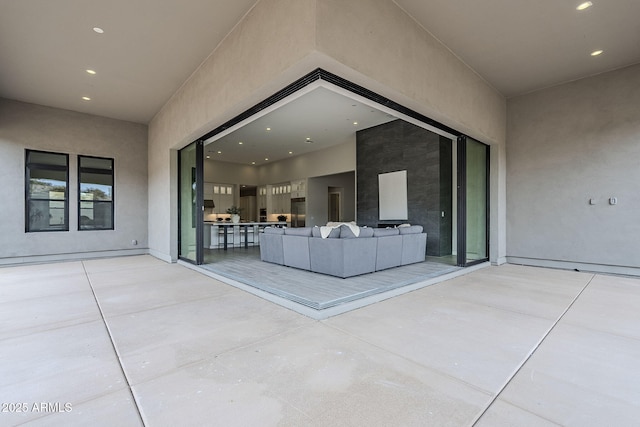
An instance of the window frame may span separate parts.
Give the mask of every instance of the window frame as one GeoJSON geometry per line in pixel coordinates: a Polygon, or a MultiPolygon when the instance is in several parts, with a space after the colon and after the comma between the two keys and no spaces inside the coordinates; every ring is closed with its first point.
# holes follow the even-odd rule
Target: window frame
{"type": "Polygon", "coordinates": [[[69,155],[65,153],[41,150],[25,149],[25,166],[24,164],[25,173],[25,233],[52,232],[69,231],[69,155]],[[32,199],[31,186],[31,180],[32,170],[44,170],[61,171],[65,172],[65,183],[64,200],[56,199],[32,199]],[[64,209],[63,217],[64,223],[62,228],[36,229],[31,229],[30,224],[31,202],[33,200],[63,201],[64,209]],[[30,153],[37,153],[50,154],[65,157],[65,166],[53,164],[30,162],[30,153]]]}
{"type": "Polygon", "coordinates": [[[78,231],[94,231],[115,230],[115,159],[113,158],[96,156],[82,155],[77,155],[77,221],[78,219],[77,227],[78,231]],[[81,220],[82,214],[82,203],[93,203],[94,208],[96,201],[82,200],[82,173],[88,173],[111,175],[111,201],[98,201],[98,203],[110,203],[111,227],[102,227],[82,228],[83,225],[81,220]],[[82,167],[82,158],[93,159],[106,160],[110,161],[111,169],[106,169],[82,167]]]}

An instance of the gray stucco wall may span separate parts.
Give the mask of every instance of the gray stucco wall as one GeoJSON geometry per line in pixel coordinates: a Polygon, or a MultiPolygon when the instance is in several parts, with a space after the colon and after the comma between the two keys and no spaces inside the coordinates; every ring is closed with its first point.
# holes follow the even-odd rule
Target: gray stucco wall
{"type": "Polygon", "coordinates": [[[637,187],[640,179],[640,65],[626,68],[573,82],[509,100],[508,105],[507,162],[507,257],[510,262],[640,274],[640,192],[637,187]],[[607,200],[612,197],[617,197],[617,205],[611,205],[607,200]]]}
{"type": "Polygon", "coordinates": [[[147,127],[143,125],[15,101],[0,98],[0,174],[3,196],[0,202],[2,218],[0,222],[0,264],[6,264],[99,256],[147,253],[147,127]],[[69,231],[25,233],[25,149],[59,152],[69,154],[69,231]],[[77,204],[77,155],[84,155],[114,158],[115,168],[115,230],[87,231],[78,231],[77,204]],[[137,240],[138,245],[132,245],[132,240],[137,240]]]}

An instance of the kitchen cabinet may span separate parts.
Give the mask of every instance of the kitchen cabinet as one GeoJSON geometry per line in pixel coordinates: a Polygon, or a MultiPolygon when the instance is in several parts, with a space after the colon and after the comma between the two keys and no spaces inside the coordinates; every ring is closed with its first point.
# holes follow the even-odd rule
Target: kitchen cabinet
{"type": "Polygon", "coordinates": [[[279,184],[271,185],[267,186],[267,210],[268,214],[289,214],[290,210],[291,190],[291,183],[281,183],[279,184]]]}
{"type": "Polygon", "coordinates": [[[305,198],[306,196],[306,179],[301,179],[297,180],[291,181],[291,193],[290,197],[293,198],[305,198]]]}

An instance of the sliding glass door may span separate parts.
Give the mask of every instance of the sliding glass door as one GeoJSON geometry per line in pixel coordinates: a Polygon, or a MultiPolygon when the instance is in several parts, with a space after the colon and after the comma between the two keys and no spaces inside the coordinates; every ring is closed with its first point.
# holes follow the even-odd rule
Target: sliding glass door
{"type": "Polygon", "coordinates": [[[467,137],[463,136],[458,139],[458,203],[459,207],[458,216],[459,223],[458,246],[458,264],[464,266],[472,265],[481,262],[487,261],[489,257],[488,247],[489,201],[489,146],[467,137]]]}
{"type": "Polygon", "coordinates": [[[203,187],[203,145],[201,141],[196,141],[179,151],[179,234],[179,258],[197,264],[203,263],[203,187]]]}

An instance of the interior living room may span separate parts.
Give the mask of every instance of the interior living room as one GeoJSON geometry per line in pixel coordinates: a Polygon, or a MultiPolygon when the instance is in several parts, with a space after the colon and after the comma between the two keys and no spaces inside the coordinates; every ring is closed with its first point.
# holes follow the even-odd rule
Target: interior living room
{"type": "MultiPolygon", "coordinates": [[[[458,190],[457,138],[444,126],[437,127],[406,116],[397,111],[322,80],[318,80],[277,103],[274,107],[203,140],[203,183],[196,183],[197,168],[189,165],[195,159],[193,150],[189,147],[188,164],[180,176],[185,177],[184,188],[188,196],[189,188],[203,187],[202,228],[197,230],[194,211],[202,210],[193,203],[195,192],[182,205],[181,251],[186,250],[185,259],[195,261],[197,245],[203,245],[202,264],[208,270],[270,293],[319,309],[341,305],[346,302],[409,285],[459,270],[454,266],[487,259],[486,216],[476,210],[486,209],[486,189],[482,188],[477,209],[470,214],[480,225],[473,237],[479,244],[470,245],[463,260],[457,258],[458,190]],[[265,227],[318,228],[329,223],[351,223],[370,228],[394,228],[402,224],[420,226],[427,236],[420,269],[394,270],[393,275],[378,273],[375,277],[364,277],[345,280],[288,270],[284,275],[273,266],[260,262],[270,257],[260,243],[265,227]],[[403,173],[402,182],[389,184],[394,198],[404,186],[404,200],[394,199],[390,207],[386,207],[379,180],[403,173]],[[384,208],[401,208],[405,213],[386,215],[384,208]],[[234,222],[232,211],[239,211],[234,222]],[[200,244],[194,238],[203,235],[200,244]]],[[[383,263],[372,270],[380,271],[390,267],[383,263]]],[[[486,180],[473,181],[481,187],[486,180]]],[[[283,262],[288,266],[298,266],[294,263],[283,262]]]]}
{"type": "Polygon", "coordinates": [[[8,396],[0,411],[0,424],[88,425],[290,425],[635,425],[640,417],[638,305],[640,301],[639,211],[640,59],[639,1],[511,2],[380,0],[95,1],[28,1],[0,2],[0,172],[4,184],[0,228],[0,395],[8,396]]]}

